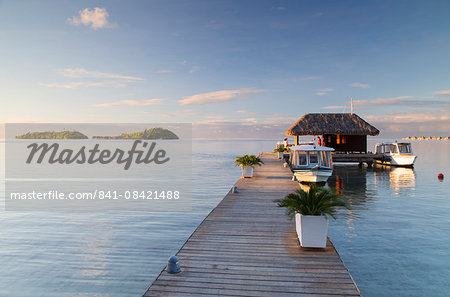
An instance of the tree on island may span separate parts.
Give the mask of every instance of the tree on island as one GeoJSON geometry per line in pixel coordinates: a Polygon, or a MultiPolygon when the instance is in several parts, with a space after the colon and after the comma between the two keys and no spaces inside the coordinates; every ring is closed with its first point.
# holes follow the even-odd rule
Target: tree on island
{"type": "Polygon", "coordinates": [[[62,131],[58,132],[54,131],[48,131],[46,132],[29,132],[25,134],[17,136],[16,135],[16,139],[87,139],[89,138],[85,135],[77,131],[62,131]]]}
{"type": "Polygon", "coordinates": [[[149,129],[146,129],[143,131],[128,134],[126,133],[121,134],[122,139],[179,139],[179,138],[176,134],[171,131],[167,129],[161,128],[153,128],[149,129]]]}

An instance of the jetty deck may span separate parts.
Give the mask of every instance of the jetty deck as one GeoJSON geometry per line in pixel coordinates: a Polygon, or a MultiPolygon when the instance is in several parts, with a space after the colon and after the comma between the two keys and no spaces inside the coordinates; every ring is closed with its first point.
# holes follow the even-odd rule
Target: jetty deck
{"type": "Polygon", "coordinates": [[[370,167],[372,166],[377,158],[379,159],[383,156],[382,154],[364,153],[354,154],[356,153],[349,154],[333,153],[332,155],[332,159],[334,163],[342,162],[347,163],[358,163],[360,164],[365,163],[370,167]]]}
{"type": "Polygon", "coordinates": [[[147,290],[143,296],[322,296],[361,296],[356,284],[329,239],[325,249],[311,249],[301,248],[298,241],[294,222],[287,218],[284,209],[277,207],[273,200],[281,198],[299,188],[298,183],[291,180],[292,174],[289,168],[284,168],[281,161],[275,158],[272,153],[262,153],[264,165],[260,167],[256,166],[253,179],[239,179],[236,185],[239,192],[227,194],[214,210],[209,214],[177,253],[183,272],[175,275],[169,274],[164,269],[147,290]]]}

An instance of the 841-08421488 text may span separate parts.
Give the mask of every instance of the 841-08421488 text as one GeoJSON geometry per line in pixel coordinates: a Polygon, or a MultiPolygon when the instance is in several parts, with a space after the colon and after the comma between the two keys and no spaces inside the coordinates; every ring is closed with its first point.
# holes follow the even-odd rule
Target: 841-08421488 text
{"type": "Polygon", "coordinates": [[[14,192],[10,192],[10,200],[177,200],[181,198],[181,193],[177,190],[171,191],[173,190],[164,191],[166,190],[127,190],[123,191],[111,190],[96,190],[88,192],[68,192],[70,193],[54,190],[48,191],[14,192]]]}

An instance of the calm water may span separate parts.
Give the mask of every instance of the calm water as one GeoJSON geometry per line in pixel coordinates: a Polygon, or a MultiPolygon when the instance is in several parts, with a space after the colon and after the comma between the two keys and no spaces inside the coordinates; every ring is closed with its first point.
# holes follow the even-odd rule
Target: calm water
{"type": "MultiPolygon", "coordinates": [[[[233,166],[233,156],[244,153],[255,153],[272,150],[275,141],[222,140],[196,140],[193,145],[193,211],[185,213],[99,212],[0,212],[0,296],[74,296],[79,297],[140,296],[166,263],[168,257],[176,252],[210,210],[220,201],[240,175],[240,169],[233,166]]],[[[328,184],[344,195],[352,205],[352,211],[343,211],[336,221],[330,221],[329,235],[353,276],[364,296],[449,296],[450,288],[450,197],[447,190],[450,176],[450,142],[413,142],[413,148],[419,158],[414,169],[390,168],[360,169],[356,166],[336,166],[334,173],[328,184]],[[436,175],[441,172],[446,175],[446,180],[439,182],[436,175]]],[[[0,186],[3,192],[3,182],[0,186]]]]}

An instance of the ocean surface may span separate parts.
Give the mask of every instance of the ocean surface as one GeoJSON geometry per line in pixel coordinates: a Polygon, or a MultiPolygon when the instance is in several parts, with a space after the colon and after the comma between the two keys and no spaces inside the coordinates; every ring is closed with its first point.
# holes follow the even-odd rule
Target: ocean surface
{"type": "MultiPolygon", "coordinates": [[[[71,212],[21,212],[0,210],[0,296],[11,297],[39,296],[52,297],[110,297],[140,296],[166,264],[168,257],[175,253],[203,219],[225,195],[240,176],[240,170],[233,165],[234,156],[245,153],[255,154],[273,149],[275,140],[194,140],[193,145],[193,206],[190,212],[71,212]]],[[[333,175],[328,182],[329,187],[337,190],[352,206],[351,210],[340,211],[337,219],[329,222],[329,235],[364,296],[450,296],[450,290],[450,156],[450,141],[413,142],[413,151],[419,156],[414,169],[382,167],[370,168],[360,168],[354,165],[336,165],[333,175]],[[446,176],[441,183],[437,177],[441,172],[446,176]]],[[[369,149],[373,150],[375,139],[369,140],[369,149]]],[[[4,182],[0,182],[0,192],[3,196],[4,182]]],[[[4,156],[0,160],[3,167],[4,156]]]]}

